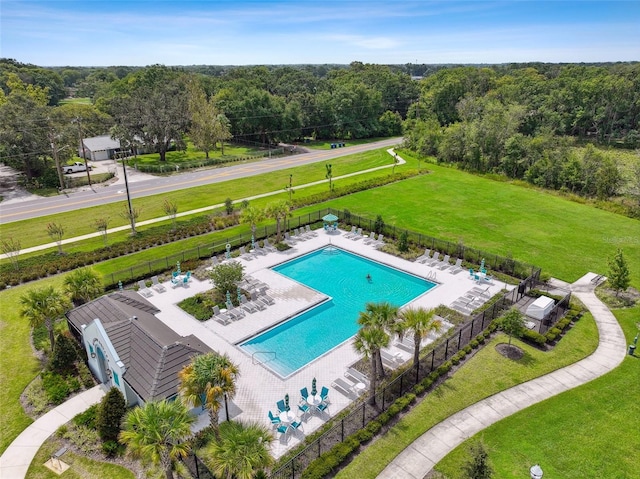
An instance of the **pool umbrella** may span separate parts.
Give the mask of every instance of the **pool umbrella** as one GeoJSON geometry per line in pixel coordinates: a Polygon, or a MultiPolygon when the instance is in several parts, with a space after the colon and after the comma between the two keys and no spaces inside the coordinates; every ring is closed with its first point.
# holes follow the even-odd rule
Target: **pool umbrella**
{"type": "Polygon", "coordinates": [[[482,258],[480,268],[481,272],[486,272],[485,267],[485,260],[486,259],[482,258]]]}
{"type": "Polygon", "coordinates": [[[118,283],[118,287],[121,292],[123,290],[123,286],[122,281],[119,281],[118,283]]]}
{"type": "Polygon", "coordinates": [[[226,294],[226,301],[227,303],[231,303],[231,295],[229,291],[227,291],[226,294]]]}
{"type": "Polygon", "coordinates": [[[286,411],[288,411],[290,410],[289,401],[289,396],[287,393],[285,396],[285,407],[286,411]]]}
{"type": "Polygon", "coordinates": [[[241,288],[238,285],[237,290],[237,295],[238,303],[240,304],[242,296],[241,288]]]}
{"type": "Polygon", "coordinates": [[[338,217],[335,215],[331,214],[327,214],[322,218],[324,222],[334,222],[338,220],[338,217]]]}
{"type": "Polygon", "coordinates": [[[315,376],[312,381],[311,394],[313,396],[315,396],[317,393],[316,380],[315,376]]]}
{"type": "Polygon", "coordinates": [[[254,250],[255,250],[255,240],[254,235],[252,235],[251,240],[251,249],[254,250]]]}
{"type": "Polygon", "coordinates": [[[177,274],[180,275],[181,273],[180,263],[178,260],[177,265],[177,274]]]}

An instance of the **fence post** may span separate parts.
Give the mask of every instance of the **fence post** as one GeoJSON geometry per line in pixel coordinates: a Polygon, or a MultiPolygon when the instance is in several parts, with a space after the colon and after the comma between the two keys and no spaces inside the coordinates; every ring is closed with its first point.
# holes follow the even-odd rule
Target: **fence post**
{"type": "MultiPolygon", "coordinates": [[[[461,349],[461,345],[462,329],[460,329],[459,334],[458,340],[458,344],[457,349],[459,350],[461,349]]],[[[471,330],[473,333],[473,328],[471,330]]]]}
{"type": "Polygon", "coordinates": [[[432,356],[430,370],[430,372],[432,372],[434,368],[435,353],[435,349],[433,349],[431,354],[432,356]]]}
{"type": "Polygon", "coordinates": [[[364,401],[362,404],[362,428],[364,428],[366,424],[365,422],[366,418],[366,407],[364,401]]]}
{"type": "Polygon", "coordinates": [[[449,338],[447,338],[445,348],[445,354],[444,359],[446,360],[448,356],[449,340],[449,338]]]}
{"type": "Polygon", "coordinates": [[[385,408],[385,401],[386,391],[386,387],[385,387],[382,392],[382,410],[386,409],[385,408]]]}
{"type": "Polygon", "coordinates": [[[341,421],[341,442],[344,442],[344,417],[341,421]]]}
{"type": "Polygon", "coordinates": [[[295,479],[295,456],[291,461],[291,470],[292,476],[291,474],[292,479],[295,479]]]}

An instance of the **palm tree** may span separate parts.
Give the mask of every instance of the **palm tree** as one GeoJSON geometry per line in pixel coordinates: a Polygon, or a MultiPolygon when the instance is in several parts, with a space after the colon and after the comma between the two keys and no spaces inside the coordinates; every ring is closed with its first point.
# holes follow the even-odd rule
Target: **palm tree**
{"type": "Polygon", "coordinates": [[[258,471],[270,466],[273,462],[269,447],[273,437],[268,428],[258,423],[246,423],[231,421],[221,425],[221,440],[213,441],[206,447],[204,456],[208,458],[207,463],[214,475],[221,478],[252,479],[258,471]]]}
{"type": "MultiPolygon", "coordinates": [[[[370,302],[365,305],[365,314],[361,313],[358,322],[364,326],[373,326],[381,328],[389,337],[397,332],[398,314],[398,307],[386,302],[374,303],[370,302]]],[[[375,357],[377,364],[377,370],[379,377],[384,377],[385,375],[381,354],[379,348],[375,353],[375,357]]]]}
{"type": "Polygon", "coordinates": [[[174,463],[176,459],[186,456],[190,449],[189,445],[186,441],[191,435],[191,425],[194,419],[189,413],[186,407],[179,401],[168,401],[164,400],[159,402],[149,402],[130,411],[125,418],[123,429],[119,435],[119,440],[126,445],[130,454],[143,460],[162,467],[166,479],[173,479],[174,463]]]}
{"type": "Polygon", "coordinates": [[[100,276],[92,268],[80,268],[67,275],[64,281],[65,289],[75,307],[81,305],[99,296],[104,290],[100,276]]]}
{"type": "Polygon", "coordinates": [[[249,206],[243,210],[240,217],[241,222],[245,223],[249,223],[251,228],[252,234],[255,238],[256,224],[264,219],[265,213],[262,209],[253,206],[249,206]]]}
{"type": "Polygon", "coordinates": [[[239,375],[239,369],[226,354],[222,356],[212,352],[195,357],[191,363],[183,368],[178,374],[180,381],[179,392],[186,403],[195,407],[203,406],[209,409],[210,422],[216,436],[219,440],[219,421],[220,399],[224,398],[227,420],[229,419],[227,400],[235,395],[236,389],[235,381],[239,375]]]}
{"type": "Polygon", "coordinates": [[[377,363],[376,356],[380,349],[387,346],[390,339],[387,333],[381,328],[373,326],[363,326],[358,332],[355,337],[353,345],[354,349],[365,357],[370,360],[371,372],[369,398],[369,403],[375,406],[376,400],[375,396],[377,377],[377,363]]]}
{"type": "Polygon", "coordinates": [[[398,332],[401,338],[405,332],[412,332],[415,344],[414,351],[413,367],[417,369],[419,361],[420,345],[423,338],[427,336],[430,332],[439,332],[442,326],[441,320],[435,319],[435,310],[422,308],[408,308],[402,311],[400,315],[400,322],[398,325],[398,332]]]}
{"type": "Polygon", "coordinates": [[[33,328],[40,327],[43,323],[48,330],[51,349],[53,351],[55,342],[54,335],[54,321],[65,313],[70,305],[67,297],[52,286],[30,290],[19,299],[22,306],[21,315],[28,320],[33,328]]]}
{"type": "Polygon", "coordinates": [[[276,220],[277,234],[276,241],[279,242],[281,241],[281,222],[289,216],[291,215],[290,210],[290,204],[285,200],[281,200],[267,205],[266,212],[267,216],[276,220]]]}

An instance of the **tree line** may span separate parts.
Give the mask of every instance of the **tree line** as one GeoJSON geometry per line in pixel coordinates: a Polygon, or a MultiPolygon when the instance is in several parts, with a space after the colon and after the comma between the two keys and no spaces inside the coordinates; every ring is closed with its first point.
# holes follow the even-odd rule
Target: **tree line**
{"type": "MultiPolygon", "coordinates": [[[[535,185],[605,199],[617,194],[624,180],[618,165],[600,150],[593,147],[578,150],[571,147],[582,143],[633,149],[640,147],[640,65],[636,63],[599,66],[568,65],[548,70],[534,67],[503,69],[463,67],[441,70],[422,81],[420,100],[412,106],[404,125],[406,146],[424,156],[435,156],[440,161],[457,164],[463,169],[484,173],[497,173],[512,178],[523,179],[535,185]]],[[[635,187],[640,186],[640,171],[633,171],[635,187]]]]}
{"type": "Polygon", "coordinates": [[[372,64],[231,67],[198,66],[184,67],[165,66],[89,68],[65,67],[50,69],[0,59],[0,154],[4,162],[41,183],[56,183],[56,163],[66,162],[77,149],[80,137],[110,134],[131,151],[142,146],[158,153],[163,161],[168,148],[186,148],[186,136],[207,156],[230,139],[261,144],[288,143],[307,137],[322,139],[353,139],[404,134],[407,146],[421,155],[432,155],[472,171],[498,173],[513,178],[522,178],[534,184],[604,198],[615,195],[623,180],[617,166],[595,148],[576,154],[575,141],[632,148],[640,147],[640,63],[582,64],[516,64],[485,66],[376,65],[372,64]],[[92,104],[58,104],[65,91],[89,97],[92,104]]]}

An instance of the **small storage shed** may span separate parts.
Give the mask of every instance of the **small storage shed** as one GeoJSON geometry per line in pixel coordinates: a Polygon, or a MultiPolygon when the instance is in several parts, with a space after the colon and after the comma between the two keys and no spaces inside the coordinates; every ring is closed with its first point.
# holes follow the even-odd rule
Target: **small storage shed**
{"type": "Polygon", "coordinates": [[[532,303],[527,307],[526,314],[531,317],[539,320],[543,320],[552,310],[555,303],[553,299],[546,296],[541,296],[532,303]]]}

